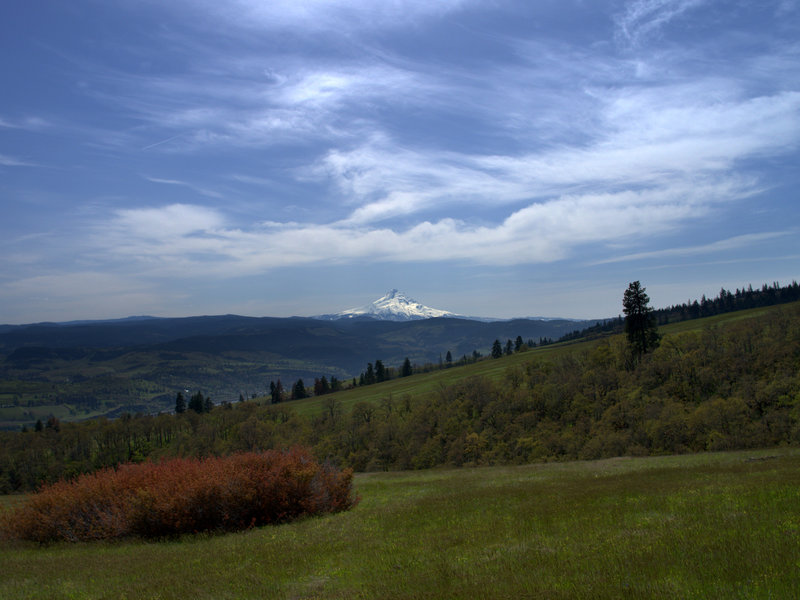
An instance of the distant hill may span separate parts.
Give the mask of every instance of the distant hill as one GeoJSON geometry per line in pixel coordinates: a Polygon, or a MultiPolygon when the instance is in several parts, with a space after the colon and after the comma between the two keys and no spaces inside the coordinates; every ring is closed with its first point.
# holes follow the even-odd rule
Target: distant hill
{"type": "Polygon", "coordinates": [[[515,340],[519,335],[525,340],[556,339],[585,325],[571,320],[518,320],[486,322],[454,317],[443,317],[400,321],[363,318],[324,320],[309,318],[259,318],[230,315],[181,318],[143,318],[108,321],[10,326],[0,329],[0,397],[14,399],[6,408],[0,407],[0,427],[11,427],[53,413],[64,419],[171,409],[178,390],[201,390],[218,402],[267,392],[270,381],[282,380],[286,386],[301,378],[310,384],[322,376],[343,381],[359,376],[369,363],[380,359],[387,368],[398,368],[407,357],[414,365],[438,364],[449,351],[454,360],[477,353],[487,354],[494,340],[515,340]]]}
{"type": "Polygon", "coordinates": [[[285,358],[335,365],[340,370],[357,373],[369,360],[382,359],[387,365],[402,362],[406,356],[419,363],[438,360],[439,355],[449,351],[455,356],[488,350],[495,338],[503,341],[520,336],[524,339],[557,338],[587,323],[568,320],[534,320],[524,319],[490,322],[451,317],[397,321],[362,319],[327,321],[310,318],[257,318],[227,315],[219,316],[71,324],[39,324],[17,327],[0,333],[0,349],[7,363],[14,360],[23,348],[78,349],[93,350],[96,356],[107,355],[103,351],[170,352],[198,352],[216,355],[234,352],[270,352],[285,358]]]}

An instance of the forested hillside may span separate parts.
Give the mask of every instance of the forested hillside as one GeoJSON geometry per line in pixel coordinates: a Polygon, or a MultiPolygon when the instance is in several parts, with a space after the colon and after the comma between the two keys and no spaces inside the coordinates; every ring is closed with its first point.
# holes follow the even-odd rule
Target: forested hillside
{"type": "Polygon", "coordinates": [[[203,415],[190,410],[181,415],[129,416],[112,421],[102,419],[81,423],[50,422],[39,431],[0,432],[0,492],[30,489],[38,483],[126,461],[138,461],[166,456],[202,456],[305,444],[319,457],[361,470],[424,468],[439,465],[467,465],[690,452],[794,444],[800,441],[800,305],[794,304],[664,327],[660,346],[632,365],[626,339],[620,334],[590,343],[547,347],[439,372],[453,383],[429,386],[429,393],[380,396],[381,384],[365,387],[376,401],[343,401],[336,393],[317,400],[317,411],[301,417],[288,402],[276,405],[248,401],[220,406],[203,415]],[[495,377],[472,375],[488,364],[494,366],[495,377]]]}

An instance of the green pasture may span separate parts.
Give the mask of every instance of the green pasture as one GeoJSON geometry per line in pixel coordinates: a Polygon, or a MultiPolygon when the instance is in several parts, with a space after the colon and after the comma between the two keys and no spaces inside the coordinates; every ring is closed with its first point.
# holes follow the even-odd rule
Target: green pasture
{"type": "MultiPolygon", "coordinates": [[[[16,542],[0,542],[0,597],[5,599],[130,598],[176,599],[293,598],[593,598],[800,598],[800,450],[775,450],[470,469],[363,474],[354,481],[362,502],[350,512],[234,534],[190,536],[173,541],[66,544],[44,547],[16,542]]],[[[0,506],[19,500],[4,499],[0,506]]]]}

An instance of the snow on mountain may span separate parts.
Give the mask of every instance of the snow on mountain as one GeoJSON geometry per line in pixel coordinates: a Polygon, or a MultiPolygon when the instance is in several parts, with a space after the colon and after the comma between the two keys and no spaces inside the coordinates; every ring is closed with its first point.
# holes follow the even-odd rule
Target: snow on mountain
{"type": "Polygon", "coordinates": [[[363,317],[369,317],[382,320],[403,321],[441,317],[456,317],[460,315],[447,311],[428,307],[406,296],[394,288],[384,296],[373,302],[364,306],[343,311],[326,317],[336,319],[343,319],[363,317]]]}

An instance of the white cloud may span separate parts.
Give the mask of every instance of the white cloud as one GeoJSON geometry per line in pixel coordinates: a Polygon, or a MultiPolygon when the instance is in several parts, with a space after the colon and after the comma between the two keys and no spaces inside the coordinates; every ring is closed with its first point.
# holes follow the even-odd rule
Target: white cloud
{"type": "MultiPolygon", "coordinates": [[[[141,148],[174,152],[198,149],[222,150],[239,147],[270,147],[289,142],[316,143],[353,138],[363,134],[365,125],[377,106],[387,102],[422,103],[439,92],[436,83],[418,74],[378,62],[361,60],[339,62],[319,60],[312,64],[297,57],[258,57],[243,62],[233,57],[209,55],[208,60],[215,68],[171,77],[132,77],[122,74],[106,74],[107,83],[129,91],[123,94],[96,93],[98,97],[137,116],[150,126],[158,129],[160,138],[143,142],[141,148]],[[264,76],[264,62],[279,61],[281,66],[270,70],[270,77],[264,76]]],[[[108,143],[131,144],[128,137],[111,136],[108,143]]]]}
{"type": "Polygon", "coordinates": [[[327,31],[342,35],[353,30],[395,28],[424,19],[440,16],[458,10],[465,5],[475,3],[470,0],[438,0],[434,2],[426,0],[273,0],[266,2],[259,0],[234,0],[223,2],[206,0],[202,2],[192,1],[191,6],[196,9],[199,3],[215,20],[224,19],[227,23],[246,29],[272,30],[279,29],[298,29],[309,32],[327,31]]]}
{"type": "Polygon", "coordinates": [[[618,34],[627,42],[636,45],[645,38],[655,34],[670,22],[692,9],[706,3],[709,0],[635,0],[628,3],[624,12],[617,17],[618,34]]]}
{"type": "Polygon", "coordinates": [[[32,167],[39,166],[34,163],[16,158],[8,155],[0,154],[0,166],[13,167],[32,167]]]}
{"type": "MultiPolygon", "coordinates": [[[[516,155],[470,155],[431,149],[409,150],[385,136],[377,136],[351,151],[332,150],[322,161],[317,172],[333,179],[349,203],[357,205],[346,222],[365,223],[456,205],[496,206],[555,195],[565,190],[637,188],[641,186],[673,186],[692,178],[700,179],[727,171],[743,161],[759,156],[783,153],[800,142],[800,95],[797,91],[746,99],[726,98],[717,102],[705,100],[708,88],[684,85],[657,90],[624,89],[607,96],[601,120],[605,127],[590,145],[549,148],[535,153],[516,155]]],[[[752,177],[727,175],[733,198],[750,194],[757,186],[752,177]]]]}
{"type": "Polygon", "coordinates": [[[39,131],[50,127],[51,125],[48,121],[40,117],[34,116],[31,116],[11,121],[0,117],[0,128],[19,129],[33,131],[39,131]]]}
{"type": "Polygon", "coordinates": [[[740,235],[703,245],[674,248],[625,255],[592,262],[589,264],[596,265],[632,261],[651,258],[658,258],[682,256],[694,256],[711,253],[728,251],[751,246],[760,242],[790,235],[796,235],[796,232],[784,231],[770,232],[740,235]]]}
{"type": "Polygon", "coordinates": [[[110,225],[115,230],[140,241],[147,240],[159,240],[167,244],[177,237],[186,236],[201,232],[213,231],[223,226],[223,219],[216,210],[192,205],[180,204],[175,204],[164,207],[152,208],[121,209],[117,211],[117,215],[110,225]]]}
{"type": "Polygon", "coordinates": [[[737,181],[697,181],[691,184],[613,193],[572,195],[530,205],[514,212],[497,225],[477,225],[451,218],[421,222],[408,228],[374,227],[354,221],[327,224],[267,223],[247,230],[226,227],[220,215],[203,207],[182,205],[120,211],[110,226],[98,228],[95,242],[105,255],[124,258],[136,272],[138,268],[179,277],[198,275],[232,276],[261,273],[277,267],[358,261],[415,262],[460,261],[491,265],[532,264],[556,261],[572,255],[584,244],[607,243],[620,239],[638,240],[676,228],[686,221],[707,214],[717,202],[727,201],[741,193],[737,181]]]}
{"type": "Polygon", "coordinates": [[[180,186],[189,188],[204,196],[215,198],[222,199],[223,195],[216,191],[201,187],[191,183],[179,180],[158,178],[145,176],[145,179],[151,182],[155,183],[180,186]]]}

